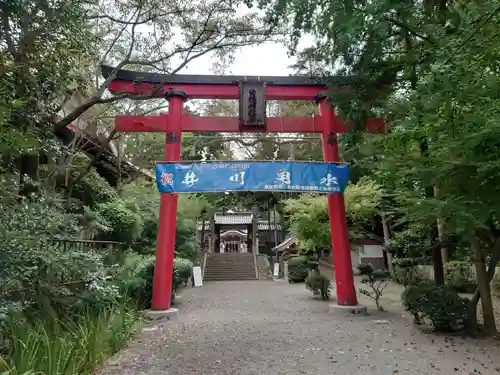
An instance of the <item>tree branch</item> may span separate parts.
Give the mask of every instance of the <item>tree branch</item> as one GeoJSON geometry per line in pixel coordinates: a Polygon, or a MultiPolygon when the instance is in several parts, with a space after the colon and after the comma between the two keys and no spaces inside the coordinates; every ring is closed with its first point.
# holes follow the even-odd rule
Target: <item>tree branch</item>
{"type": "Polygon", "coordinates": [[[418,37],[429,42],[430,43],[435,46],[436,42],[431,38],[432,37],[426,36],[414,30],[409,26],[398,20],[392,18],[388,16],[384,16],[385,19],[390,22],[418,37]]]}

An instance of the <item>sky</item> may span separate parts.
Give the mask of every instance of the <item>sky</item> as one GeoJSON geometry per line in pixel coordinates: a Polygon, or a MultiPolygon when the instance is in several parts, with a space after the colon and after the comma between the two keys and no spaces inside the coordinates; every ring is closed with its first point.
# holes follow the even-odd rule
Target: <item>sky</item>
{"type": "MultiPolygon", "coordinates": [[[[293,73],[289,66],[295,63],[295,58],[291,58],[287,56],[287,48],[283,45],[273,42],[269,42],[256,46],[252,46],[244,47],[235,53],[235,60],[226,73],[228,75],[278,76],[286,76],[293,73]]],[[[211,70],[211,64],[207,64],[206,59],[201,58],[193,61],[181,72],[185,74],[214,74],[211,70]]]]}

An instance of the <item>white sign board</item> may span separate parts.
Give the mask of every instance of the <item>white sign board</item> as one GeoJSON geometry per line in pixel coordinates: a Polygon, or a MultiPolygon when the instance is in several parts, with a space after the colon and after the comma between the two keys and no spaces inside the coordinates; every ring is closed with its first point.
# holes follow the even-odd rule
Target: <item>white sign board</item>
{"type": "Polygon", "coordinates": [[[274,278],[278,278],[279,276],[279,263],[275,263],[274,265],[274,269],[273,274],[274,278]]]}
{"type": "Polygon", "coordinates": [[[192,272],[193,272],[194,284],[195,287],[199,287],[203,286],[202,277],[201,267],[199,266],[194,266],[192,272]]]}

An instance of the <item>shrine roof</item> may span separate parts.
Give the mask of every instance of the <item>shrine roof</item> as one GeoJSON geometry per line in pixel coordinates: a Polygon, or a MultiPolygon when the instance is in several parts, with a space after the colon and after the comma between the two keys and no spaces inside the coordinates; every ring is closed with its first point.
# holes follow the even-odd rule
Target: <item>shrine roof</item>
{"type": "MultiPolygon", "coordinates": [[[[120,69],[116,74],[115,80],[145,83],[183,85],[189,84],[196,85],[238,85],[239,82],[250,81],[256,81],[265,82],[267,86],[321,86],[325,87],[327,82],[330,85],[342,86],[354,83],[357,79],[353,76],[339,76],[323,78],[319,77],[301,76],[232,76],[210,75],[192,75],[176,74],[172,75],[166,74],[131,71],[120,69]]],[[[103,77],[108,78],[113,72],[115,68],[103,65],[101,69],[103,77]]]]}
{"type": "MultiPolygon", "coordinates": [[[[275,227],[278,231],[282,229],[282,225],[279,223],[275,223],[277,224],[271,223],[270,227],[267,220],[261,220],[256,223],[259,231],[275,230],[275,227]]],[[[220,217],[214,224],[229,225],[247,225],[251,224],[251,218],[249,223],[234,222],[240,219],[230,218],[224,218],[221,223],[220,217]]],[[[201,231],[202,227],[202,222],[198,220],[197,226],[197,230],[201,231]]],[[[205,223],[205,230],[210,230],[210,224],[207,220],[205,223]]],[[[247,220],[242,218],[241,220],[247,220]]]]}
{"type": "Polygon", "coordinates": [[[215,224],[222,225],[247,225],[252,224],[253,218],[253,213],[232,213],[218,214],[216,213],[214,217],[215,224]]]}
{"type": "Polygon", "coordinates": [[[279,252],[283,251],[287,249],[291,246],[297,243],[297,239],[294,235],[287,237],[284,241],[273,248],[272,247],[272,251],[277,251],[279,252]]]}
{"type": "Polygon", "coordinates": [[[239,230],[231,229],[224,232],[222,232],[220,236],[223,237],[234,235],[237,235],[241,237],[246,237],[247,235],[247,231],[245,230],[239,230]]]}

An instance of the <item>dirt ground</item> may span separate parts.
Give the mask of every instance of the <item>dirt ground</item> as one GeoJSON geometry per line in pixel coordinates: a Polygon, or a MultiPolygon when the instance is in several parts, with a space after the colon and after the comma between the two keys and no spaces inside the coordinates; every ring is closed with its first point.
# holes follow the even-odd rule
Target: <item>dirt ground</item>
{"type": "Polygon", "coordinates": [[[179,321],[166,321],[145,324],[130,345],[114,357],[99,374],[104,375],[175,375],[179,374],[208,375],[281,375],[303,374],[320,375],[466,374],[500,374],[500,362],[498,343],[494,340],[447,337],[424,333],[413,325],[400,306],[399,297],[402,290],[398,285],[389,285],[381,302],[388,312],[377,312],[371,300],[361,295],[360,302],[368,306],[372,315],[365,317],[340,315],[329,312],[329,302],[312,300],[302,284],[289,284],[285,281],[214,282],[199,288],[188,288],[183,291],[179,304],[180,317],[179,321]]]}

